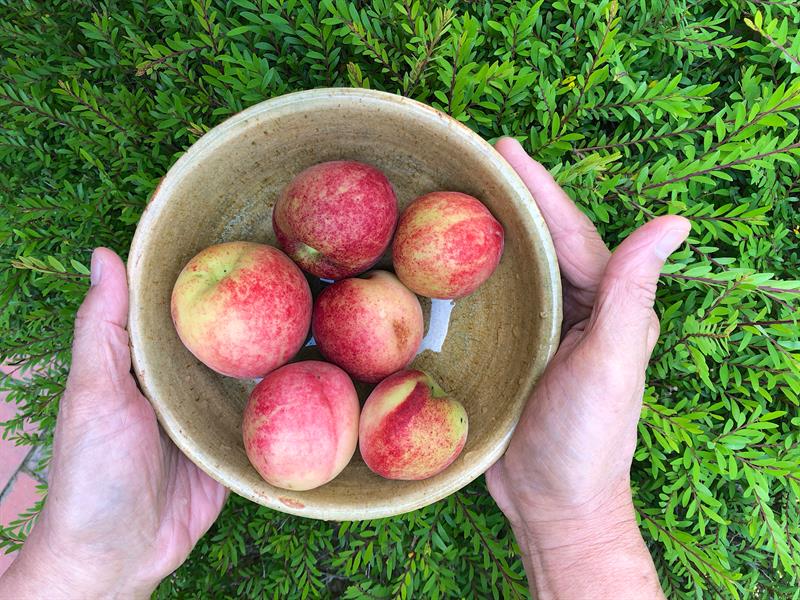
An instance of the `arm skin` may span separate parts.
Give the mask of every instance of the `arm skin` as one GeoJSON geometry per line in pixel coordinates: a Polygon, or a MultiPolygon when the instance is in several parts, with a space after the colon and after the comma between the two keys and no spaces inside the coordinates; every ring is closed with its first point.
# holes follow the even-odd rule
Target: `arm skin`
{"type": "Polygon", "coordinates": [[[650,556],[637,525],[629,487],[621,487],[617,495],[609,494],[609,502],[566,515],[563,508],[548,518],[544,516],[549,508],[530,506],[526,514],[541,515],[540,520],[525,522],[515,515],[512,526],[523,554],[523,561],[534,598],[569,598],[660,599],[664,597],[650,556]]]}
{"type": "Polygon", "coordinates": [[[101,247],[92,256],[91,287],[76,317],[72,365],[57,419],[47,499],[32,531],[14,563],[0,579],[0,598],[26,599],[31,598],[148,598],[160,581],[178,567],[219,514],[228,492],[189,461],[160,430],[153,409],[139,390],[133,377],[126,328],[128,300],[125,266],[117,255],[101,247]]]}
{"type": "Polygon", "coordinates": [[[528,186],[549,227],[558,257],[564,288],[564,320],[561,345],[528,402],[505,456],[486,473],[490,492],[510,522],[521,549],[532,593],[539,599],[566,598],[663,599],[655,568],[636,523],[629,476],[635,445],[647,364],[659,333],[659,324],[653,308],[657,283],[664,261],[687,237],[691,223],[679,216],[655,218],[634,232],[611,254],[594,227],[541,165],[530,158],[515,139],[503,138],[495,146],[528,186]]]}

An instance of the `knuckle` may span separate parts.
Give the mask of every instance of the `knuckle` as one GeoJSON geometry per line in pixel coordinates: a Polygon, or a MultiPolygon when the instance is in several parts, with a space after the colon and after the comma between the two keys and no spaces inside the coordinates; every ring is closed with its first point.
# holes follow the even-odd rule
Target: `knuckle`
{"type": "Polygon", "coordinates": [[[639,275],[633,274],[629,275],[617,274],[612,274],[606,277],[606,295],[614,302],[618,302],[624,299],[628,302],[634,302],[638,305],[650,308],[653,304],[656,296],[657,282],[639,275]]]}
{"type": "Polygon", "coordinates": [[[639,277],[634,277],[628,280],[628,289],[631,294],[632,299],[636,300],[641,304],[651,308],[655,300],[657,284],[653,281],[639,277]]]}

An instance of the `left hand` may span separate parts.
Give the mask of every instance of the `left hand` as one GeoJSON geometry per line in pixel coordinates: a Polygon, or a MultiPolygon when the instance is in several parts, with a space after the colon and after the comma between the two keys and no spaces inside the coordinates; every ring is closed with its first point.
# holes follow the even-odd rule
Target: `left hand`
{"type": "Polygon", "coordinates": [[[132,375],[127,329],[128,293],[125,267],[119,256],[102,247],[92,254],[92,286],[77,314],[72,365],[57,420],[47,502],[17,560],[0,582],[0,597],[12,592],[15,597],[148,597],[160,581],[179,566],[219,514],[227,496],[226,489],[197,468],[175,446],[159,428],[154,411],[138,388],[132,375]]]}

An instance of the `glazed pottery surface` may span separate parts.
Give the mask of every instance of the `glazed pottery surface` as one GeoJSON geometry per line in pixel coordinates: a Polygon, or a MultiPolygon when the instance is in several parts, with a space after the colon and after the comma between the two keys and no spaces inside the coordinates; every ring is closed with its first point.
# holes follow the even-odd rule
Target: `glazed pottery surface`
{"type": "MultiPolygon", "coordinates": [[[[428,106],[395,95],[362,89],[321,89],[286,95],[252,106],[208,132],[179,159],[159,184],[140,220],[129,255],[130,335],[135,373],[168,435],[197,465],[234,492],[266,506],[297,515],[332,520],[372,519],[406,512],[439,500],[477,478],[502,455],[534,385],[557,346],[561,321],[561,287],[556,257],[546,225],[523,182],[493,148],[465,126],[428,106]],[[422,299],[427,334],[412,366],[426,371],[465,406],[470,421],[466,447],[454,463],[442,473],[424,481],[390,481],[371,472],[357,453],[339,477],[317,489],[301,492],[278,489],[264,482],[248,461],[242,442],[241,419],[248,394],[257,381],[237,380],[217,374],[196,360],[179,340],[170,317],[170,292],[181,269],[199,250],[222,241],[244,240],[275,244],[271,214],[280,190],[298,173],[312,164],[339,159],[360,160],[382,169],[394,186],[401,209],[419,195],[443,189],[468,193],[482,200],[505,228],[505,252],[492,278],[472,295],[456,301],[422,299]]],[[[319,357],[309,344],[297,359],[319,357]]],[[[378,266],[392,268],[388,252],[378,266]]],[[[312,290],[318,292],[322,283],[312,280],[312,290]]],[[[360,385],[362,400],[369,388],[360,385]]]]}

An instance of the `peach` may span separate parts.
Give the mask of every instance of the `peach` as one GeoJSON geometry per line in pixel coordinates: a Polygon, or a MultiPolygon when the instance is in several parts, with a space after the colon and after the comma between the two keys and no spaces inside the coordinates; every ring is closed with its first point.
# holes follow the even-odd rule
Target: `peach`
{"type": "Polygon", "coordinates": [[[268,245],[239,241],[210,246],[192,258],[179,275],[173,289],[171,301],[172,318],[181,341],[203,364],[224,375],[243,378],[262,376],[286,362],[295,355],[306,339],[311,319],[312,297],[308,283],[299,268],[281,251],[268,245]]]}
{"type": "Polygon", "coordinates": [[[481,202],[472,196],[457,192],[434,192],[422,196],[411,203],[401,215],[392,247],[394,267],[398,277],[409,289],[423,296],[442,299],[455,299],[471,294],[490,277],[499,263],[504,248],[504,229],[481,202]]]}
{"type": "Polygon", "coordinates": [[[312,333],[319,349],[326,358],[344,369],[358,380],[373,383],[408,365],[415,355],[421,343],[424,331],[423,315],[419,301],[394,275],[384,271],[373,271],[360,278],[351,278],[337,282],[324,290],[316,300],[312,318],[312,333]]]}
{"type": "Polygon", "coordinates": [[[333,161],[315,165],[298,174],[282,192],[273,210],[273,227],[280,245],[304,270],[318,277],[332,279],[341,279],[362,273],[374,265],[388,247],[396,225],[398,213],[396,196],[389,181],[381,171],[369,165],[353,161],[333,161]]]}
{"type": "Polygon", "coordinates": [[[348,463],[356,449],[359,417],[359,402],[353,383],[344,371],[333,365],[319,361],[305,361],[286,365],[270,373],[253,389],[243,415],[243,436],[246,453],[252,465],[267,482],[275,486],[292,490],[308,490],[324,484],[336,477],[348,463]]]}
{"type": "Polygon", "coordinates": [[[467,414],[462,404],[448,396],[430,376],[418,370],[405,370],[390,376],[377,385],[364,404],[359,425],[359,446],[362,457],[369,468],[380,476],[390,479],[413,480],[425,479],[441,472],[455,460],[465,445],[468,429],[467,414]]]}

